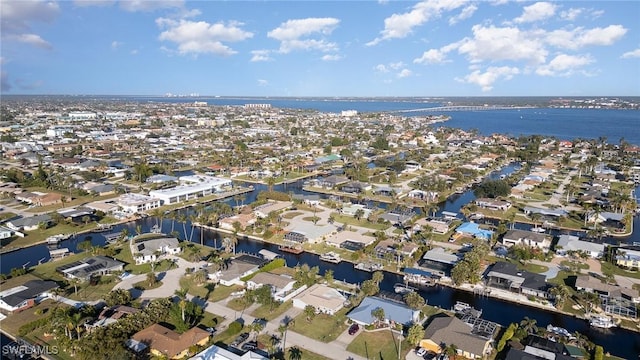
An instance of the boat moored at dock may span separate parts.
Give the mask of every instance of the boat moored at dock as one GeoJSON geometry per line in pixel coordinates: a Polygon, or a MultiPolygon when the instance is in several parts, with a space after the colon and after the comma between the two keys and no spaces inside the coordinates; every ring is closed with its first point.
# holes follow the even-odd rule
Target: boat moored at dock
{"type": "Polygon", "coordinates": [[[328,252],[324,254],[321,254],[319,258],[320,260],[336,264],[341,262],[342,260],[339,254],[338,254],[334,252],[328,252]]]}

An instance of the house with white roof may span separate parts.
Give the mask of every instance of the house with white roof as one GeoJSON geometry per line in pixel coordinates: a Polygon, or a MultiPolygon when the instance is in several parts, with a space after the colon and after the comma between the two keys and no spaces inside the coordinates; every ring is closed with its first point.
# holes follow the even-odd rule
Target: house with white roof
{"type": "Polygon", "coordinates": [[[593,258],[598,258],[602,256],[604,252],[604,244],[599,244],[581,240],[577,236],[569,235],[560,235],[557,243],[555,247],[556,254],[563,256],[567,255],[571,251],[582,251],[586,253],[593,258]]]}
{"type": "Polygon", "coordinates": [[[314,307],[317,313],[323,313],[333,315],[343,307],[347,299],[342,293],[335,289],[322,284],[315,284],[293,298],[293,306],[299,309],[304,309],[308,304],[314,307]]]}
{"type": "Polygon", "coordinates": [[[178,254],[181,250],[178,239],[164,234],[143,234],[132,239],[130,245],[134,260],[135,260],[137,265],[156,261],[160,255],[169,254],[178,254]]]}

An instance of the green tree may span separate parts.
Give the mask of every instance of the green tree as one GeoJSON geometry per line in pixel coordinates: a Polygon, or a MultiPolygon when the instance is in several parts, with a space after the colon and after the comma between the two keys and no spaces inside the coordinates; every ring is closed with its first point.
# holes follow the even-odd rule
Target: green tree
{"type": "Polygon", "coordinates": [[[294,347],[289,348],[289,360],[301,360],[302,358],[302,351],[296,346],[292,346],[294,347]]]}
{"type": "Polygon", "coordinates": [[[419,323],[414,323],[408,330],[407,335],[407,339],[408,343],[412,345],[413,347],[417,346],[424,337],[425,335],[425,331],[421,324],[419,323]]]}
{"type": "Polygon", "coordinates": [[[384,309],[380,307],[374,308],[376,309],[371,310],[371,315],[376,319],[376,323],[379,325],[383,322],[385,321],[386,315],[384,309]]]}
{"type": "Polygon", "coordinates": [[[407,305],[408,306],[412,309],[417,310],[422,308],[425,304],[426,303],[424,298],[419,294],[415,291],[410,291],[412,292],[408,292],[404,297],[404,300],[407,305]]]}
{"type": "Polygon", "coordinates": [[[314,318],[316,314],[316,310],[314,306],[312,305],[306,305],[304,309],[304,313],[306,317],[306,319],[309,323],[314,318]]]}

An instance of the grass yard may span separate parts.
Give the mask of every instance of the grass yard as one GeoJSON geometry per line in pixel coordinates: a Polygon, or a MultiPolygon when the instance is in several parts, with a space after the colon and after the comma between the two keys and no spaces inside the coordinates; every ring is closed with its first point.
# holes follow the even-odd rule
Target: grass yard
{"type": "Polygon", "coordinates": [[[158,288],[162,286],[164,284],[160,281],[156,281],[156,283],[152,285],[149,285],[148,281],[144,280],[133,284],[133,288],[141,290],[149,290],[158,288]]]}
{"type": "Polygon", "coordinates": [[[369,229],[376,230],[385,230],[391,226],[387,223],[373,223],[367,220],[368,219],[363,219],[359,220],[353,217],[339,214],[340,213],[331,213],[331,214],[336,222],[346,225],[356,226],[369,229]]]}
{"type": "Polygon", "coordinates": [[[292,354],[290,351],[291,347],[288,347],[286,353],[285,360],[294,360],[298,359],[311,360],[330,360],[334,359],[330,357],[326,357],[298,347],[300,351],[301,357],[299,358],[292,356],[292,354]]]}
{"type": "Polygon", "coordinates": [[[49,299],[29,309],[23,311],[8,315],[6,319],[2,320],[1,324],[2,326],[2,330],[13,335],[18,335],[18,329],[23,325],[50,315],[50,311],[58,307],[66,308],[71,306],[65,304],[59,303],[49,299]],[[42,310],[42,315],[36,315],[37,310],[42,310]]]}
{"type": "Polygon", "coordinates": [[[293,218],[304,214],[303,212],[295,211],[289,211],[291,212],[287,212],[281,216],[283,217],[281,218],[288,219],[293,219],[293,218]]]}
{"type": "MultiPolygon", "coordinates": [[[[368,332],[362,332],[347,346],[347,350],[354,353],[369,359],[398,359],[398,335],[387,330],[380,330],[382,331],[368,332]]],[[[401,359],[405,359],[406,355],[413,348],[404,340],[401,345],[401,359]]]]}
{"type": "Polygon", "coordinates": [[[230,287],[219,284],[211,283],[210,282],[200,285],[199,285],[194,282],[192,277],[183,276],[180,280],[180,287],[188,289],[188,293],[194,296],[197,296],[203,299],[215,302],[227,298],[232,292],[240,290],[243,287],[235,286],[230,287]]]}
{"type": "Polygon", "coordinates": [[[243,297],[239,297],[230,300],[226,303],[226,307],[227,307],[236,311],[242,311],[251,306],[253,304],[247,304],[244,298],[243,297]]]}
{"type": "Polygon", "coordinates": [[[319,341],[326,342],[330,342],[334,340],[343,332],[347,329],[348,325],[345,323],[346,319],[346,310],[342,309],[333,316],[325,314],[317,314],[311,321],[307,321],[305,313],[302,313],[296,317],[293,326],[290,327],[291,330],[319,341]]]}
{"type": "Polygon", "coordinates": [[[253,311],[251,315],[257,318],[263,318],[267,320],[272,320],[279,316],[285,312],[292,307],[292,301],[287,301],[272,309],[268,306],[262,305],[257,308],[253,311]]]}
{"type": "Polygon", "coordinates": [[[610,274],[617,275],[634,278],[636,279],[640,279],[640,272],[638,271],[628,271],[618,267],[616,265],[606,262],[601,262],[602,269],[602,273],[605,274],[610,274]]]}

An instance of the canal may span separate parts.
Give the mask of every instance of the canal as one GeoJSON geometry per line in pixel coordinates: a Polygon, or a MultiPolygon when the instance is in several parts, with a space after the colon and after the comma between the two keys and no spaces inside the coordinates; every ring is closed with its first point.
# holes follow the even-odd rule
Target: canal
{"type": "MultiPolygon", "coordinates": [[[[606,351],[614,355],[629,359],[636,359],[640,351],[640,333],[618,328],[611,329],[604,331],[591,328],[587,321],[545,310],[504,301],[499,299],[478,296],[467,292],[442,286],[437,286],[425,291],[420,292],[430,305],[450,310],[457,301],[465,302],[483,311],[482,317],[505,326],[513,322],[518,322],[526,316],[537,321],[537,325],[545,327],[549,324],[565,328],[571,332],[577,331],[588,336],[594,343],[602,345],[606,351]]],[[[353,264],[345,261],[335,264],[320,261],[318,256],[310,253],[294,254],[280,252],[277,245],[241,238],[237,245],[237,251],[257,254],[259,250],[266,249],[281,254],[291,268],[301,263],[319,267],[321,275],[329,269],[333,271],[335,279],[358,284],[371,277],[370,273],[355,269],[353,264]]],[[[13,267],[29,267],[49,260],[48,246],[38,245],[2,255],[1,271],[8,274],[13,267]]],[[[459,212],[461,207],[475,199],[473,192],[469,190],[461,194],[456,194],[450,198],[441,206],[440,211],[459,212]]],[[[220,247],[223,234],[207,229],[193,228],[192,242],[200,243],[200,231],[204,231],[202,238],[207,246],[220,247]]],[[[77,252],[77,244],[89,238],[94,245],[103,245],[107,242],[101,233],[91,233],[61,242],[60,247],[66,247],[73,252],[77,252]]],[[[149,217],[128,223],[115,226],[110,232],[119,232],[126,227],[130,233],[134,233],[139,224],[144,232],[149,231],[160,219],[149,217]]],[[[182,223],[166,218],[161,220],[161,230],[168,234],[172,228],[179,233],[181,238],[188,238],[191,233],[191,225],[188,221],[185,225],[187,231],[185,235],[182,223]]],[[[393,285],[402,281],[402,276],[394,273],[385,272],[384,279],[380,286],[380,290],[394,292],[393,285]]],[[[302,180],[291,184],[274,186],[274,190],[297,194],[313,194],[302,189],[302,180]]],[[[247,204],[255,201],[258,193],[267,189],[264,185],[256,184],[253,191],[244,195],[243,203],[247,204]]],[[[495,178],[514,171],[515,165],[511,164],[498,172],[491,173],[490,177],[495,178]]],[[[640,241],[637,232],[623,241],[640,241]]],[[[223,201],[235,207],[235,200],[231,198],[223,201]]],[[[634,217],[634,226],[640,226],[640,217],[634,217]]],[[[179,210],[188,214],[192,209],[179,210]]],[[[527,228],[527,224],[522,224],[518,227],[527,228]]]]}

